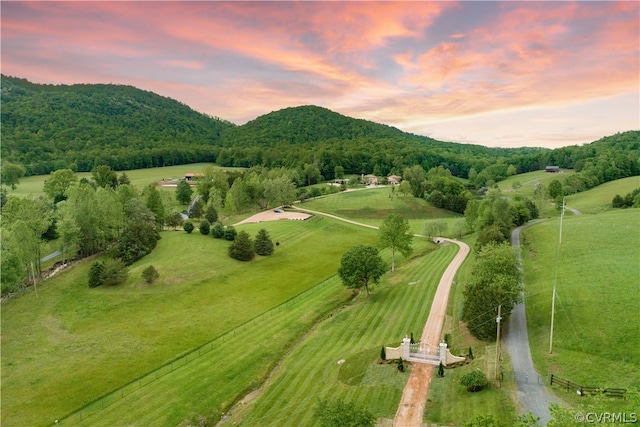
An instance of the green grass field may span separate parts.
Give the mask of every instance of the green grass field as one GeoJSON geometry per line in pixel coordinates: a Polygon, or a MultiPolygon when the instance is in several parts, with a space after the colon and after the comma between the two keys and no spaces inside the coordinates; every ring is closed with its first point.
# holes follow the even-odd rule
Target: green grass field
{"type": "Polygon", "coordinates": [[[640,282],[640,211],[636,209],[610,211],[596,215],[569,216],[564,218],[562,244],[558,250],[559,232],[559,219],[551,219],[525,230],[526,250],[522,252],[525,263],[525,282],[528,326],[533,358],[541,376],[551,373],[585,386],[618,387],[640,387],[640,343],[638,327],[640,316],[638,297],[640,282]],[[549,355],[549,342],[552,290],[555,284],[557,289],[553,352],[549,355]]]}
{"type": "Polygon", "coordinates": [[[561,172],[557,173],[549,173],[542,170],[511,176],[504,180],[497,183],[498,187],[507,195],[521,194],[530,198],[533,197],[536,185],[541,184],[547,187],[551,181],[558,179],[561,183],[566,177],[575,173],[575,171],[570,169],[561,169],[561,172]],[[513,189],[513,184],[517,182],[522,186],[516,190],[513,189]]]}
{"type": "Polygon", "coordinates": [[[445,235],[451,235],[453,222],[464,217],[455,213],[434,207],[424,200],[409,196],[405,196],[397,194],[392,196],[390,187],[345,192],[310,200],[298,206],[302,208],[331,213],[335,215],[366,224],[377,226],[391,213],[399,215],[408,220],[412,231],[418,234],[422,234],[425,221],[437,220],[446,222],[450,231],[445,235]]]}
{"type": "Polygon", "coordinates": [[[87,274],[90,261],[86,261],[40,285],[38,298],[31,292],[2,306],[2,425],[45,425],[148,372],[198,347],[304,291],[335,274],[341,254],[353,244],[375,242],[375,231],[319,218],[305,221],[281,221],[238,227],[254,234],[261,226],[268,229],[274,241],[281,242],[274,255],[246,264],[231,260],[226,254],[228,243],[199,233],[165,232],[153,253],[132,266],[127,284],[113,288],[87,288],[87,274]],[[153,285],[145,285],[140,272],[150,264],[157,268],[161,278],[153,285]]]}
{"type": "Polygon", "coordinates": [[[635,189],[640,188],[640,177],[635,176],[609,182],[596,187],[585,192],[579,193],[566,197],[566,204],[572,208],[576,209],[583,213],[593,214],[603,212],[611,209],[612,200],[617,193],[622,197],[635,189]]]}

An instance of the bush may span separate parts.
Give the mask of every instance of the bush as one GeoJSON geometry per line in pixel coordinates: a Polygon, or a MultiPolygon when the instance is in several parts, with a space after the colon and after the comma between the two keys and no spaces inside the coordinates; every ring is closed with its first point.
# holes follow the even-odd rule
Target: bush
{"type": "Polygon", "coordinates": [[[460,384],[466,387],[467,391],[471,392],[475,392],[483,390],[488,385],[488,381],[486,375],[480,370],[477,369],[468,373],[461,377],[460,384]]]}
{"type": "Polygon", "coordinates": [[[241,231],[237,236],[232,244],[229,248],[229,256],[237,260],[244,261],[248,261],[252,260],[255,256],[255,252],[253,242],[249,235],[246,231],[241,231]]]}
{"type": "Polygon", "coordinates": [[[402,359],[399,359],[398,361],[397,368],[400,373],[404,372],[404,364],[402,359]]]}
{"type": "Polygon", "coordinates": [[[386,353],[385,346],[382,346],[381,350],[380,355],[381,360],[386,360],[386,353]]]}
{"type": "Polygon", "coordinates": [[[183,224],[183,229],[189,234],[193,231],[195,227],[191,221],[185,221],[183,224]]]}
{"type": "Polygon", "coordinates": [[[208,235],[210,231],[210,224],[208,220],[204,219],[200,222],[199,229],[200,233],[204,235],[208,235]]]}
{"type": "Polygon", "coordinates": [[[102,273],[102,284],[105,285],[112,286],[117,285],[123,283],[127,280],[128,276],[128,270],[125,265],[121,260],[117,259],[109,259],[104,264],[104,270],[102,273]]]}
{"type": "Polygon", "coordinates": [[[126,282],[128,275],[128,270],[122,260],[118,259],[110,259],[105,262],[97,261],[92,264],[89,273],[89,287],[96,287],[102,285],[114,286],[126,282]]]}
{"type": "Polygon", "coordinates": [[[211,232],[212,237],[216,238],[220,238],[224,237],[225,233],[224,225],[220,222],[214,222],[211,228],[210,234],[211,232]]]}
{"type": "Polygon", "coordinates": [[[151,265],[146,268],[142,271],[142,276],[148,284],[150,284],[154,282],[158,277],[159,279],[159,274],[155,268],[151,265]]]}
{"type": "Polygon", "coordinates": [[[367,408],[350,402],[346,403],[339,399],[332,400],[328,399],[326,400],[319,400],[314,410],[314,415],[319,418],[321,427],[347,426],[352,427],[374,427],[376,419],[367,408]]]}
{"type": "Polygon", "coordinates": [[[226,227],[224,234],[225,239],[229,241],[234,241],[236,237],[237,233],[237,232],[233,226],[230,226],[226,227]]]}

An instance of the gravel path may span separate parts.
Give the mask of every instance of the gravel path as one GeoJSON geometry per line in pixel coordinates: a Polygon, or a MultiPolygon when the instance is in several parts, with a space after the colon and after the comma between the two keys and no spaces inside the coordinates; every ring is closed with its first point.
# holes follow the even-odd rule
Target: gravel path
{"type": "MultiPolygon", "coordinates": [[[[524,302],[515,306],[509,318],[508,329],[504,336],[504,344],[511,357],[511,361],[515,375],[517,387],[517,396],[521,405],[521,413],[531,412],[535,417],[539,417],[539,424],[546,425],[551,417],[549,409],[550,403],[558,401],[546,391],[545,383],[546,378],[540,378],[534,367],[530,350],[526,320],[525,306],[524,302]]],[[[512,233],[512,246],[518,250],[520,246],[520,233],[522,229],[541,221],[537,220],[516,228],[512,233]]],[[[520,251],[517,256],[521,264],[520,251]]]]}
{"type": "MultiPolygon", "coordinates": [[[[400,404],[396,413],[393,425],[395,427],[412,427],[421,426],[430,383],[435,370],[435,366],[414,362],[409,379],[405,386],[400,404]]],[[[437,347],[439,344],[451,285],[458,269],[468,254],[470,249],[465,243],[440,237],[436,241],[446,241],[458,245],[460,249],[443,274],[435,294],[430,312],[421,336],[421,342],[437,347]]]]}

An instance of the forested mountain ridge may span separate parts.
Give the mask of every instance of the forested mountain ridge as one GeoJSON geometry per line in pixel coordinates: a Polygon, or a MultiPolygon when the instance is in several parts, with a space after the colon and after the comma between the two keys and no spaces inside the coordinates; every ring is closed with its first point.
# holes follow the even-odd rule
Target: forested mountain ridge
{"type": "Polygon", "coordinates": [[[341,166],[346,173],[386,175],[403,173],[404,169],[418,164],[426,171],[437,166],[443,166],[456,176],[472,178],[476,186],[503,179],[510,173],[521,173],[541,169],[548,165],[590,170],[600,182],[640,173],[640,131],[630,131],[604,138],[591,144],[556,149],[528,148],[507,149],[438,141],[428,137],[411,134],[390,126],[345,116],[318,106],[291,107],[265,114],[241,126],[197,112],[180,102],[129,86],[113,85],[42,85],[2,75],[2,160],[24,165],[28,175],[43,174],[62,168],[70,168],[76,171],[89,171],[97,165],[107,165],[116,170],[123,170],[200,162],[214,162],[224,166],[248,167],[253,166],[303,168],[308,164],[317,165],[324,179],[333,179],[336,166],[341,166]],[[613,173],[603,178],[602,171],[613,166],[613,173]]]}
{"type": "Polygon", "coordinates": [[[88,171],[98,164],[107,164],[119,170],[181,164],[202,161],[215,161],[216,153],[212,148],[222,132],[234,124],[196,112],[180,102],[129,86],[105,84],[48,85],[33,84],[26,80],[2,75],[1,99],[2,103],[2,158],[25,165],[28,174],[45,174],[57,169],[68,167],[80,171],[88,171]]]}

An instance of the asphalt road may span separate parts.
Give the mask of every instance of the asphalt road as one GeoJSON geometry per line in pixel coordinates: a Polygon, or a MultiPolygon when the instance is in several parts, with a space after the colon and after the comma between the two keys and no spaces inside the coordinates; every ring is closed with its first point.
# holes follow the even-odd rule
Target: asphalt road
{"type": "MultiPolygon", "coordinates": [[[[539,424],[546,425],[551,417],[549,407],[550,403],[558,401],[546,390],[545,382],[549,379],[540,377],[534,367],[531,355],[526,322],[526,314],[524,302],[515,306],[509,319],[508,329],[504,337],[504,345],[510,355],[517,386],[517,396],[521,406],[521,413],[531,412],[535,417],[539,417],[539,424]]],[[[512,232],[512,246],[517,249],[520,245],[520,233],[522,229],[537,222],[534,221],[517,228],[512,232]]],[[[518,258],[521,263],[520,253],[518,253],[518,258]]]]}

